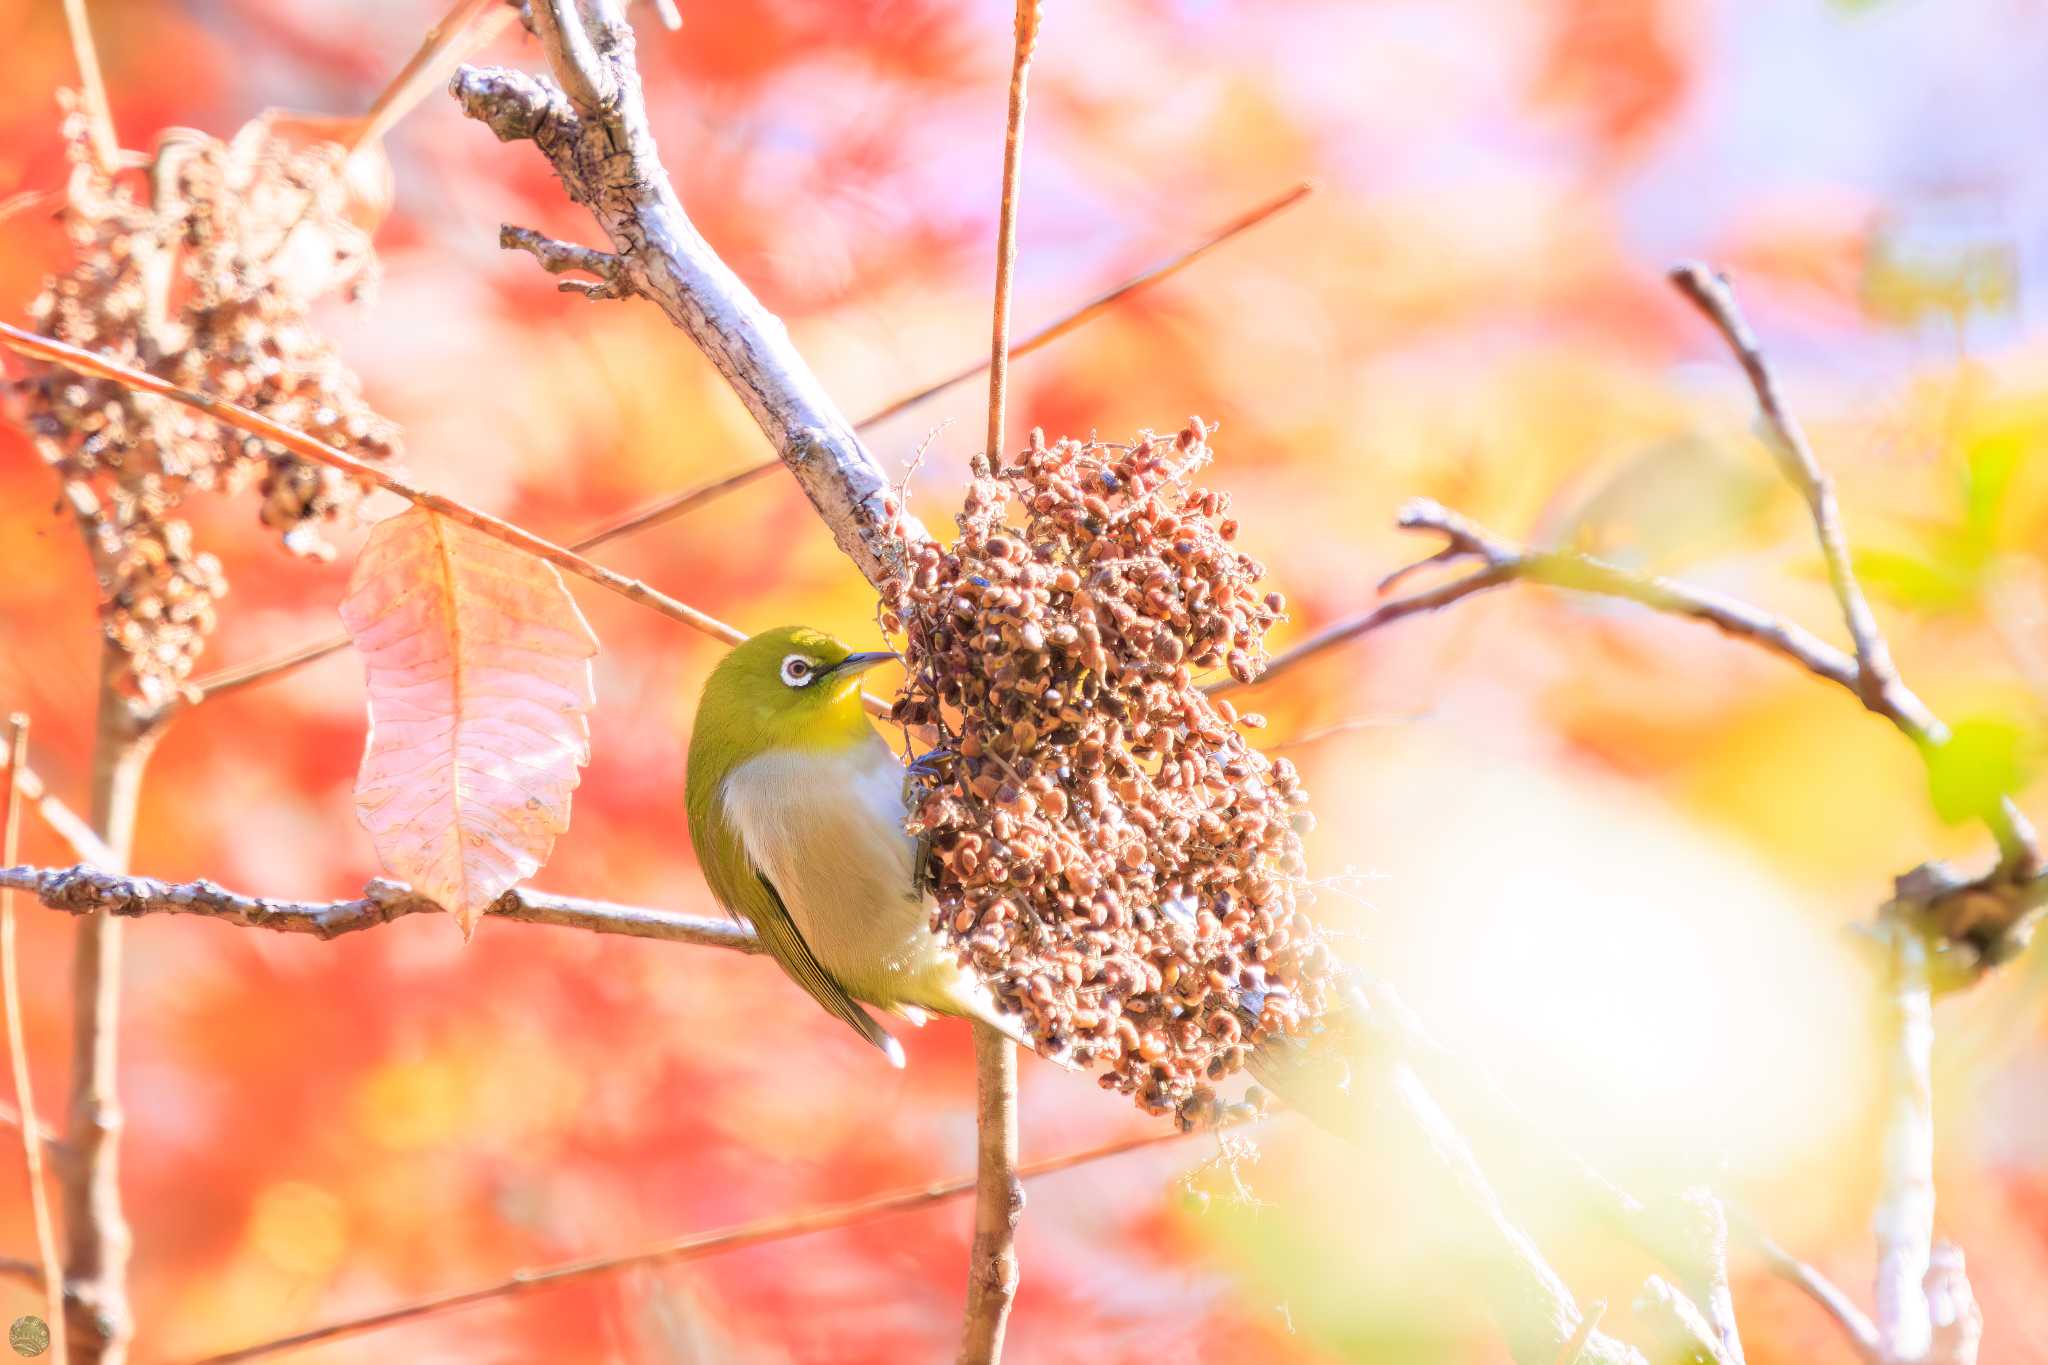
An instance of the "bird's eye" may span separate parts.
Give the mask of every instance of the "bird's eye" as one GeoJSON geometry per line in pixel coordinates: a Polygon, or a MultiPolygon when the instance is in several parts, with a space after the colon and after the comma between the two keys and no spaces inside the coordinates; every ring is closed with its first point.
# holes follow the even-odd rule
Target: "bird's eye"
{"type": "Polygon", "coordinates": [[[785,658],[781,667],[781,680],[790,687],[803,687],[813,680],[815,673],[815,664],[813,660],[801,655],[792,655],[785,658]]]}

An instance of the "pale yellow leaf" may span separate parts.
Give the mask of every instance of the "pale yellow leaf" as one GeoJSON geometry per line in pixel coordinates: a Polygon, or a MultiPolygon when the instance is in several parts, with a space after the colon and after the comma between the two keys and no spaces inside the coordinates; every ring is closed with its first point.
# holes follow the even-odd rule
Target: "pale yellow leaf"
{"type": "Polygon", "coordinates": [[[355,564],[340,614],[367,664],[370,731],[356,786],[356,809],[387,871],[454,913],[466,936],[492,901],[539,868],[569,823],[571,796],[590,753],[587,713],[595,701],[591,667],[598,643],[552,565],[426,509],[416,508],[376,526],[355,564]]]}

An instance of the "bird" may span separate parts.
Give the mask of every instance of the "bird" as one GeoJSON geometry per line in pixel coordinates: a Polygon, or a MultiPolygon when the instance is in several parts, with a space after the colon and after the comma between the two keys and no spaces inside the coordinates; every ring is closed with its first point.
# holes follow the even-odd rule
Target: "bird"
{"type": "Polygon", "coordinates": [[[989,988],[932,926],[932,901],[916,877],[917,843],[904,829],[908,808],[907,770],[866,717],[859,679],[866,671],[900,657],[890,651],[858,651],[817,628],[786,626],[761,632],[734,646],[714,668],[703,687],[690,739],[685,793],[689,832],[704,879],[723,908],[748,924],[764,949],[816,1002],[902,1068],[905,1056],[899,1040],[869,1012],[869,1006],[921,1025],[929,1014],[964,1017],[985,1024],[1029,1049],[1035,1046],[1020,1018],[1002,1009],[989,988]]]}

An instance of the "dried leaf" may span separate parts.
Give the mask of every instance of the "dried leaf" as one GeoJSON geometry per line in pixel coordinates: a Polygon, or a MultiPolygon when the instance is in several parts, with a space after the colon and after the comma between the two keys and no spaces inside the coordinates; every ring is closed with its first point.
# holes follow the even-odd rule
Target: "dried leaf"
{"type": "Polygon", "coordinates": [[[571,795],[590,753],[587,713],[594,702],[591,661],[599,645],[552,565],[447,518],[418,507],[376,526],[356,563],[340,614],[367,664],[370,730],[356,789],[357,816],[371,834],[385,869],[454,913],[466,936],[493,900],[538,869],[569,822],[571,795]]]}

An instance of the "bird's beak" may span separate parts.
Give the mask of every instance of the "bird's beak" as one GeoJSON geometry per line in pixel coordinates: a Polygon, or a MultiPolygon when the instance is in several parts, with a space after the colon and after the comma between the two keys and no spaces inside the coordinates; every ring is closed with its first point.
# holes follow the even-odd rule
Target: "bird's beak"
{"type": "Polygon", "coordinates": [[[901,656],[893,651],[853,652],[828,670],[831,674],[849,677],[855,676],[881,664],[897,660],[901,656]]]}

